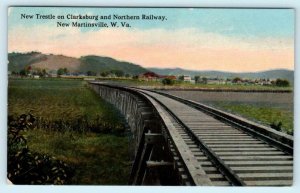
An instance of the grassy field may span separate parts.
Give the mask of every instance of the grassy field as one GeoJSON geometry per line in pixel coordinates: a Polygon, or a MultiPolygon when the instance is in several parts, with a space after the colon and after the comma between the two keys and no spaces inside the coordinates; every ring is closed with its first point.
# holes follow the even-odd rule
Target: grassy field
{"type": "Polygon", "coordinates": [[[129,155],[129,137],[125,130],[125,122],[121,115],[115,110],[113,106],[105,102],[93,92],[87,88],[86,83],[80,80],[47,79],[43,80],[17,79],[10,79],[8,93],[8,111],[9,115],[17,116],[21,114],[30,112],[37,117],[37,128],[32,130],[27,130],[26,136],[28,140],[29,148],[34,151],[51,155],[66,162],[75,169],[75,175],[70,183],[73,184],[126,184],[130,172],[129,155]]]}
{"type": "Polygon", "coordinates": [[[16,80],[10,80],[9,85],[8,98],[9,106],[8,110],[10,114],[18,114],[26,112],[30,112],[36,116],[41,118],[45,121],[49,120],[51,122],[59,120],[70,121],[86,118],[88,122],[95,122],[99,119],[105,120],[108,123],[113,123],[120,126],[123,122],[114,115],[119,113],[112,108],[112,106],[99,99],[99,97],[94,93],[88,90],[84,81],[76,80],[60,80],[56,79],[40,80],[34,80],[26,79],[24,80],[18,79],[16,80]]]}
{"type": "Polygon", "coordinates": [[[269,90],[292,91],[293,87],[282,87],[274,86],[256,85],[252,85],[230,84],[195,84],[187,82],[177,81],[175,81],[175,84],[170,86],[171,85],[163,85],[161,81],[148,81],[144,80],[126,79],[101,79],[98,81],[104,81],[117,84],[122,84],[132,86],[143,86],[148,87],[152,89],[212,89],[212,90],[216,89],[220,89],[227,90],[225,89],[236,90],[269,90]]]}
{"type": "Polygon", "coordinates": [[[214,104],[217,107],[235,114],[237,114],[252,120],[269,126],[281,124],[280,129],[284,132],[289,134],[293,134],[293,113],[282,109],[272,107],[243,104],[239,104],[232,102],[218,102],[214,104]]]}
{"type": "Polygon", "coordinates": [[[273,124],[277,125],[281,122],[282,123],[281,127],[284,132],[292,134],[293,130],[293,93],[275,93],[267,92],[269,93],[249,92],[217,92],[195,91],[162,91],[164,92],[195,101],[210,105],[215,107],[246,118],[265,125],[270,126],[273,124]]]}
{"type": "Polygon", "coordinates": [[[118,136],[110,134],[98,134],[90,132],[82,134],[75,132],[60,132],[54,131],[50,133],[41,129],[29,130],[26,136],[28,140],[29,148],[33,151],[54,156],[58,159],[64,161],[73,167],[74,167],[75,174],[70,184],[109,185],[126,185],[128,180],[130,167],[128,147],[128,139],[123,136],[118,136]]]}

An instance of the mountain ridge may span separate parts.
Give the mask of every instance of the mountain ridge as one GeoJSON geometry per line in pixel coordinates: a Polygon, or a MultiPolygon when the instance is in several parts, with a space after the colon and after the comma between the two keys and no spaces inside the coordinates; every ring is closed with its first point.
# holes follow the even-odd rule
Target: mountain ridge
{"type": "Polygon", "coordinates": [[[129,62],[117,60],[111,57],[103,56],[92,55],[82,56],[78,58],[61,55],[49,54],[45,54],[38,52],[16,53],[8,53],[8,71],[14,72],[12,71],[18,72],[23,69],[27,66],[31,66],[37,68],[45,69],[49,71],[56,71],[60,68],[68,68],[69,72],[73,72],[80,73],[78,72],[86,73],[90,70],[99,74],[102,72],[117,71],[122,71],[126,74],[133,75],[138,75],[150,71],[162,75],[185,75],[196,76],[196,75],[208,77],[231,78],[237,77],[244,78],[266,78],[264,79],[280,78],[289,80],[292,84],[294,81],[294,71],[286,69],[275,69],[263,71],[255,72],[231,72],[212,70],[199,71],[195,70],[188,70],[180,67],[174,68],[145,68],[139,65],[129,62]]]}
{"type": "Polygon", "coordinates": [[[293,70],[285,69],[274,69],[262,71],[252,72],[230,72],[226,71],[208,70],[201,71],[193,70],[189,70],[181,68],[149,68],[147,69],[158,74],[171,75],[180,76],[178,75],[200,76],[209,77],[216,78],[214,77],[227,78],[233,78],[237,77],[244,78],[250,78],[254,79],[258,78],[273,79],[279,78],[286,79],[293,83],[294,81],[294,72],[293,70]]]}
{"type": "Polygon", "coordinates": [[[92,71],[99,74],[103,72],[116,71],[122,71],[127,74],[132,75],[138,75],[147,72],[148,70],[139,65],[132,63],[124,61],[120,61],[110,57],[103,56],[89,55],[78,58],[61,55],[48,54],[44,54],[39,52],[30,52],[26,53],[8,53],[8,71],[14,72],[18,72],[23,69],[27,66],[30,66],[34,68],[38,68],[45,69],[48,71],[56,71],[60,68],[67,68],[69,72],[73,73],[85,73],[89,71],[92,71]]]}

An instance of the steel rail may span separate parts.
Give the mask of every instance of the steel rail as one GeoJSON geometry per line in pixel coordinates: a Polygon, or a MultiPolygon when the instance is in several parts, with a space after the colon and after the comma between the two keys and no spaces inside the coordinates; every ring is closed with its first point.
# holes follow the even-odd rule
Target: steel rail
{"type": "Polygon", "coordinates": [[[293,137],[286,134],[281,133],[272,129],[273,128],[267,128],[261,125],[259,125],[247,120],[244,120],[229,113],[219,110],[197,102],[190,100],[184,99],[180,97],[156,91],[145,89],[141,89],[147,91],[156,93],[173,99],[199,110],[212,116],[233,126],[238,129],[241,129],[251,135],[262,140],[276,148],[288,154],[293,155],[293,137]]]}
{"type": "Polygon", "coordinates": [[[215,165],[224,176],[226,176],[231,183],[236,186],[244,186],[246,185],[240,177],[236,175],[234,171],[226,164],[225,165],[224,161],[217,156],[212,149],[207,146],[204,141],[197,136],[192,129],[191,129],[176,116],[167,106],[160,101],[154,97],[140,90],[140,92],[141,92],[152,98],[165,108],[168,113],[185,128],[186,131],[193,140],[207,156],[215,165]]]}

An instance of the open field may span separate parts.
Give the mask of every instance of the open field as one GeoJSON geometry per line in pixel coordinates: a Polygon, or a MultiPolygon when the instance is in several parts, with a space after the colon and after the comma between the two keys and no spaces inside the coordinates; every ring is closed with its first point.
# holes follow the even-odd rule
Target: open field
{"type": "Polygon", "coordinates": [[[160,80],[156,81],[137,80],[133,79],[107,79],[103,78],[105,79],[100,79],[97,81],[101,81],[110,83],[114,84],[132,86],[145,87],[149,89],[167,89],[165,90],[180,89],[184,90],[187,89],[192,89],[219,90],[217,89],[224,90],[255,90],[262,91],[260,90],[280,91],[287,91],[289,92],[293,90],[293,87],[283,87],[273,86],[255,85],[251,85],[229,84],[195,84],[187,82],[177,81],[175,81],[175,84],[170,86],[171,85],[163,85],[160,80]]]}
{"type": "Polygon", "coordinates": [[[292,133],[293,129],[293,93],[262,93],[240,92],[214,92],[192,91],[173,91],[162,91],[164,92],[188,99],[192,100],[213,106],[220,109],[239,115],[252,120],[269,126],[272,124],[277,124],[281,121],[283,131],[288,133],[292,133]]]}
{"type": "Polygon", "coordinates": [[[129,175],[130,170],[128,138],[123,136],[118,136],[110,134],[98,134],[90,132],[82,134],[75,132],[48,132],[42,129],[32,130],[27,131],[27,136],[29,148],[33,151],[54,156],[58,159],[64,161],[73,167],[75,174],[70,184],[77,184],[82,185],[86,184],[93,185],[126,185],[129,175]]]}
{"type": "Polygon", "coordinates": [[[9,102],[8,111],[9,115],[17,115],[30,112],[38,118],[39,126],[45,128],[50,126],[52,130],[66,128],[79,131],[91,129],[95,131],[103,129],[112,130],[118,129],[123,130],[124,120],[117,118],[121,115],[112,106],[102,100],[93,92],[87,89],[85,81],[78,80],[52,79],[40,80],[24,79],[26,80],[18,79],[16,80],[10,80],[8,94],[8,104],[9,102]],[[69,126],[73,128],[68,128],[69,126]]]}
{"type": "Polygon", "coordinates": [[[105,102],[93,92],[87,88],[84,81],[78,80],[50,79],[41,80],[19,79],[10,79],[8,93],[8,114],[17,116],[23,113],[32,113],[37,119],[37,128],[32,130],[28,130],[26,135],[29,147],[32,151],[48,154],[66,162],[73,167],[75,171],[75,175],[69,183],[73,184],[126,184],[129,174],[130,169],[129,158],[129,136],[126,131],[125,122],[119,112],[111,105],[105,102]]]}

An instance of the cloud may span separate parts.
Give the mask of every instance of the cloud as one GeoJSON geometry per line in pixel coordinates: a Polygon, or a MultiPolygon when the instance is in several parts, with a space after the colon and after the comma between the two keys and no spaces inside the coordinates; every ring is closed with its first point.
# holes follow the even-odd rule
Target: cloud
{"type": "Polygon", "coordinates": [[[198,70],[212,70],[245,71],[256,71],[274,68],[285,68],[294,69],[294,48],[293,39],[283,38],[247,38],[229,37],[214,33],[210,33],[204,32],[198,29],[191,28],[174,30],[158,29],[141,30],[135,29],[116,28],[102,29],[94,31],[81,32],[80,28],[58,28],[43,26],[38,26],[31,28],[27,28],[23,26],[9,30],[8,47],[9,52],[16,51],[23,52],[35,50],[46,53],[61,54],[77,57],[94,54],[95,55],[109,56],[121,60],[130,61],[148,67],[179,67],[198,70]]]}

